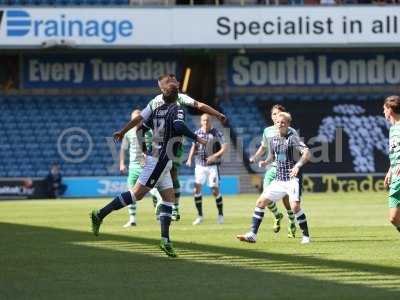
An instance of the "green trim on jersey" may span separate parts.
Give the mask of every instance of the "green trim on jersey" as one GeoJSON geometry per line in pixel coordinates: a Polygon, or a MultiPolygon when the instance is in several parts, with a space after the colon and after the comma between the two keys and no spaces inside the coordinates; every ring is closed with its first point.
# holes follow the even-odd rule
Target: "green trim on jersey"
{"type": "MultiPolygon", "coordinates": [[[[195,100],[187,95],[185,94],[179,93],[178,96],[177,103],[180,105],[192,107],[194,107],[195,100]]],[[[152,111],[164,104],[165,102],[163,99],[163,95],[161,94],[159,95],[158,95],[150,101],[148,105],[149,105],[152,111]]]]}
{"type": "Polygon", "coordinates": [[[151,153],[152,146],[152,142],[153,136],[151,128],[150,130],[146,131],[144,136],[144,140],[146,147],[147,152],[150,153],[151,153]]]}
{"type": "Polygon", "coordinates": [[[400,124],[395,124],[390,127],[389,133],[389,155],[391,174],[391,180],[388,201],[389,208],[400,208],[400,178],[397,174],[400,167],[400,124]]]}
{"type": "Polygon", "coordinates": [[[396,174],[399,172],[397,172],[400,167],[400,124],[395,124],[390,128],[389,133],[389,156],[391,172],[391,182],[393,183],[400,180],[400,177],[396,174]]]}
{"type": "Polygon", "coordinates": [[[391,183],[390,188],[388,200],[389,204],[389,208],[400,208],[400,182],[398,179],[398,181],[391,183]]]}
{"type": "Polygon", "coordinates": [[[264,177],[263,186],[263,191],[267,190],[266,189],[276,177],[276,166],[273,166],[267,170],[264,177]]]}

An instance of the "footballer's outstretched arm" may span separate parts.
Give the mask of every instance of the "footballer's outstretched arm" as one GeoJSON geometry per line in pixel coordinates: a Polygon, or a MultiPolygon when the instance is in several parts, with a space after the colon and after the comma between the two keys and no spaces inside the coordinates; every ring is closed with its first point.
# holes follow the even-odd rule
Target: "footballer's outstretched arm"
{"type": "Polygon", "coordinates": [[[260,157],[265,154],[266,150],[266,149],[267,148],[262,145],[260,145],[255,154],[249,158],[250,163],[253,163],[257,161],[259,157],[260,157]]]}
{"type": "Polygon", "coordinates": [[[141,122],[143,119],[144,118],[140,115],[136,115],[133,119],[128,122],[121,130],[114,133],[113,136],[114,140],[117,141],[121,141],[126,133],[131,129],[141,122]]]}
{"type": "Polygon", "coordinates": [[[120,150],[120,154],[119,158],[120,162],[120,172],[122,173],[126,173],[127,169],[125,163],[125,153],[127,150],[129,146],[129,144],[126,138],[127,137],[123,138],[122,143],[120,150]]]}
{"type": "Polygon", "coordinates": [[[270,164],[275,160],[275,157],[273,153],[269,153],[269,155],[267,159],[259,162],[259,166],[261,167],[265,167],[270,164]]]}
{"type": "Polygon", "coordinates": [[[219,112],[213,108],[206,104],[202,102],[194,100],[194,107],[203,112],[216,117],[222,124],[225,124],[227,121],[227,117],[223,114],[219,112]]]}
{"type": "Polygon", "coordinates": [[[174,128],[178,135],[182,135],[192,139],[197,142],[204,145],[207,144],[207,141],[194,133],[190,130],[182,120],[175,120],[174,123],[174,128]]]}

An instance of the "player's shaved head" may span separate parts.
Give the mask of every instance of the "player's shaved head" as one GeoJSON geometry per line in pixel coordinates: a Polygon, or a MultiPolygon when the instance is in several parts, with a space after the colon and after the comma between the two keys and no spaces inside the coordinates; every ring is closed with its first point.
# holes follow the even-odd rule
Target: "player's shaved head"
{"type": "Polygon", "coordinates": [[[385,107],[390,109],[396,114],[400,114],[400,96],[394,95],[387,97],[384,101],[384,105],[385,107]]]}
{"type": "Polygon", "coordinates": [[[176,76],[173,74],[164,74],[160,76],[159,75],[158,81],[161,81],[167,78],[175,78],[176,80],[176,76]]]}
{"type": "Polygon", "coordinates": [[[206,113],[205,113],[201,115],[201,119],[206,119],[206,118],[210,119],[210,115],[206,113]]]}
{"type": "Polygon", "coordinates": [[[178,90],[180,84],[177,80],[175,75],[173,74],[163,74],[165,75],[161,75],[158,79],[158,84],[161,91],[164,92],[164,90],[169,82],[172,80],[174,80],[178,85],[178,90]]]}
{"type": "Polygon", "coordinates": [[[209,114],[205,113],[201,115],[201,120],[200,118],[201,125],[204,130],[209,131],[211,128],[211,116],[209,114]]]}

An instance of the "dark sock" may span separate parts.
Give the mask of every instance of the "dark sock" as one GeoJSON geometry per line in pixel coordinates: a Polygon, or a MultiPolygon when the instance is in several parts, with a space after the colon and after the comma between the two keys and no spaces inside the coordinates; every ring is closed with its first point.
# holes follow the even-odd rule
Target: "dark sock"
{"type": "Polygon", "coordinates": [[[218,210],[218,213],[219,215],[223,215],[223,199],[221,195],[219,194],[215,200],[216,201],[216,205],[218,210]]]}
{"type": "Polygon", "coordinates": [[[263,208],[256,207],[254,211],[254,212],[252,220],[251,232],[252,232],[257,235],[259,227],[263,219],[265,211],[265,209],[261,209],[263,208]]]}
{"type": "Polygon", "coordinates": [[[400,233],[400,225],[397,225],[396,228],[400,233]]]}
{"type": "Polygon", "coordinates": [[[302,210],[299,211],[299,212],[295,214],[296,216],[297,221],[301,230],[302,230],[303,236],[305,236],[309,237],[309,233],[306,216],[302,210]]]}
{"type": "Polygon", "coordinates": [[[180,184],[179,180],[174,180],[173,183],[173,185],[175,197],[174,209],[177,210],[179,209],[179,202],[181,193],[180,192],[180,184]]]}
{"type": "Polygon", "coordinates": [[[198,216],[203,216],[202,205],[202,195],[200,194],[195,194],[194,197],[195,204],[198,212],[198,216]]]}
{"type": "Polygon", "coordinates": [[[112,201],[101,209],[99,211],[97,216],[101,219],[103,219],[114,210],[118,210],[128,205],[133,203],[132,194],[128,191],[128,192],[121,193],[118,197],[114,198],[112,201]]]}
{"type": "Polygon", "coordinates": [[[161,237],[167,239],[169,242],[169,229],[171,222],[172,204],[170,205],[165,204],[165,202],[162,202],[159,207],[160,207],[160,217],[161,233],[161,237]]]}
{"type": "Polygon", "coordinates": [[[156,207],[158,201],[157,197],[153,196],[152,195],[153,206],[156,207]]]}

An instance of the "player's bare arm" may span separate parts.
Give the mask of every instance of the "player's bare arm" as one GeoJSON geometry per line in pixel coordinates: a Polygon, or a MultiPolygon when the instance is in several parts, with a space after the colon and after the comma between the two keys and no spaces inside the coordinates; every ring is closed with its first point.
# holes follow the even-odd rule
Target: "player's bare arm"
{"type": "Polygon", "coordinates": [[[206,104],[202,102],[194,100],[194,107],[201,111],[201,112],[206,113],[215,117],[223,124],[225,124],[227,121],[227,117],[223,114],[219,112],[213,108],[206,104]]]}
{"type": "Polygon", "coordinates": [[[260,145],[255,154],[249,158],[250,163],[253,163],[257,161],[261,156],[265,154],[266,150],[266,147],[265,147],[261,145],[260,145]]]}
{"type": "Polygon", "coordinates": [[[290,177],[294,177],[297,176],[300,170],[300,168],[310,160],[310,156],[311,156],[310,152],[308,148],[304,148],[302,152],[302,155],[300,159],[295,165],[292,169],[290,173],[290,177]]]}
{"type": "Polygon", "coordinates": [[[125,151],[124,147],[121,146],[120,151],[119,159],[120,161],[119,168],[121,173],[126,173],[127,169],[125,163],[125,151]]]}
{"type": "Polygon", "coordinates": [[[220,158],[221,158],[223,154],[227,151],[228,147],[228,145],[229,144],[225,143],[221,145],[221,149],[219,151],[208,157],[207,158],[207,164],[211,164],[215,162],[220,158]]]}
{"type": "Polygon", "coordinates": [[[390,167],[386,175],[384,180],[384,184],[385,188],[389,188],[390,183],[391,179],[391,169],[390,167]]]}
{"type": "Polygon", "coordinates": [[[190,150],[186,164],[189,167],[191,167],[192,163],[192,161],[194,154],[196,146],[195,143],[193,143],[190,150]]]}
{"type": "Polygon", "coordinates": [[[260,167],[265,167],[270,164],[275,160],[275,155],[272,153],[271,152],[266,160],[264,160],[260,161],[259,164],[260,167]]]}
{"type": "Polygon", "coordinates": [[[177,133],[186,137],[190,138],[195,141],[203,145],[205,145],[207,144],[207,140],[204,139],[192,132],[186,125],[183,121],[184,120],[176,120],[174,123],[174,127],[177,133]]]}
{"type": "Polygon", "coordinates": [[[121,130],[114,133],[113,136],[114,140],[117,142],[122,140],[125,134],[131,129],[140,123],[143,119],[144,118],[140,115],[137,115],[129,121],[121,130]]]}

